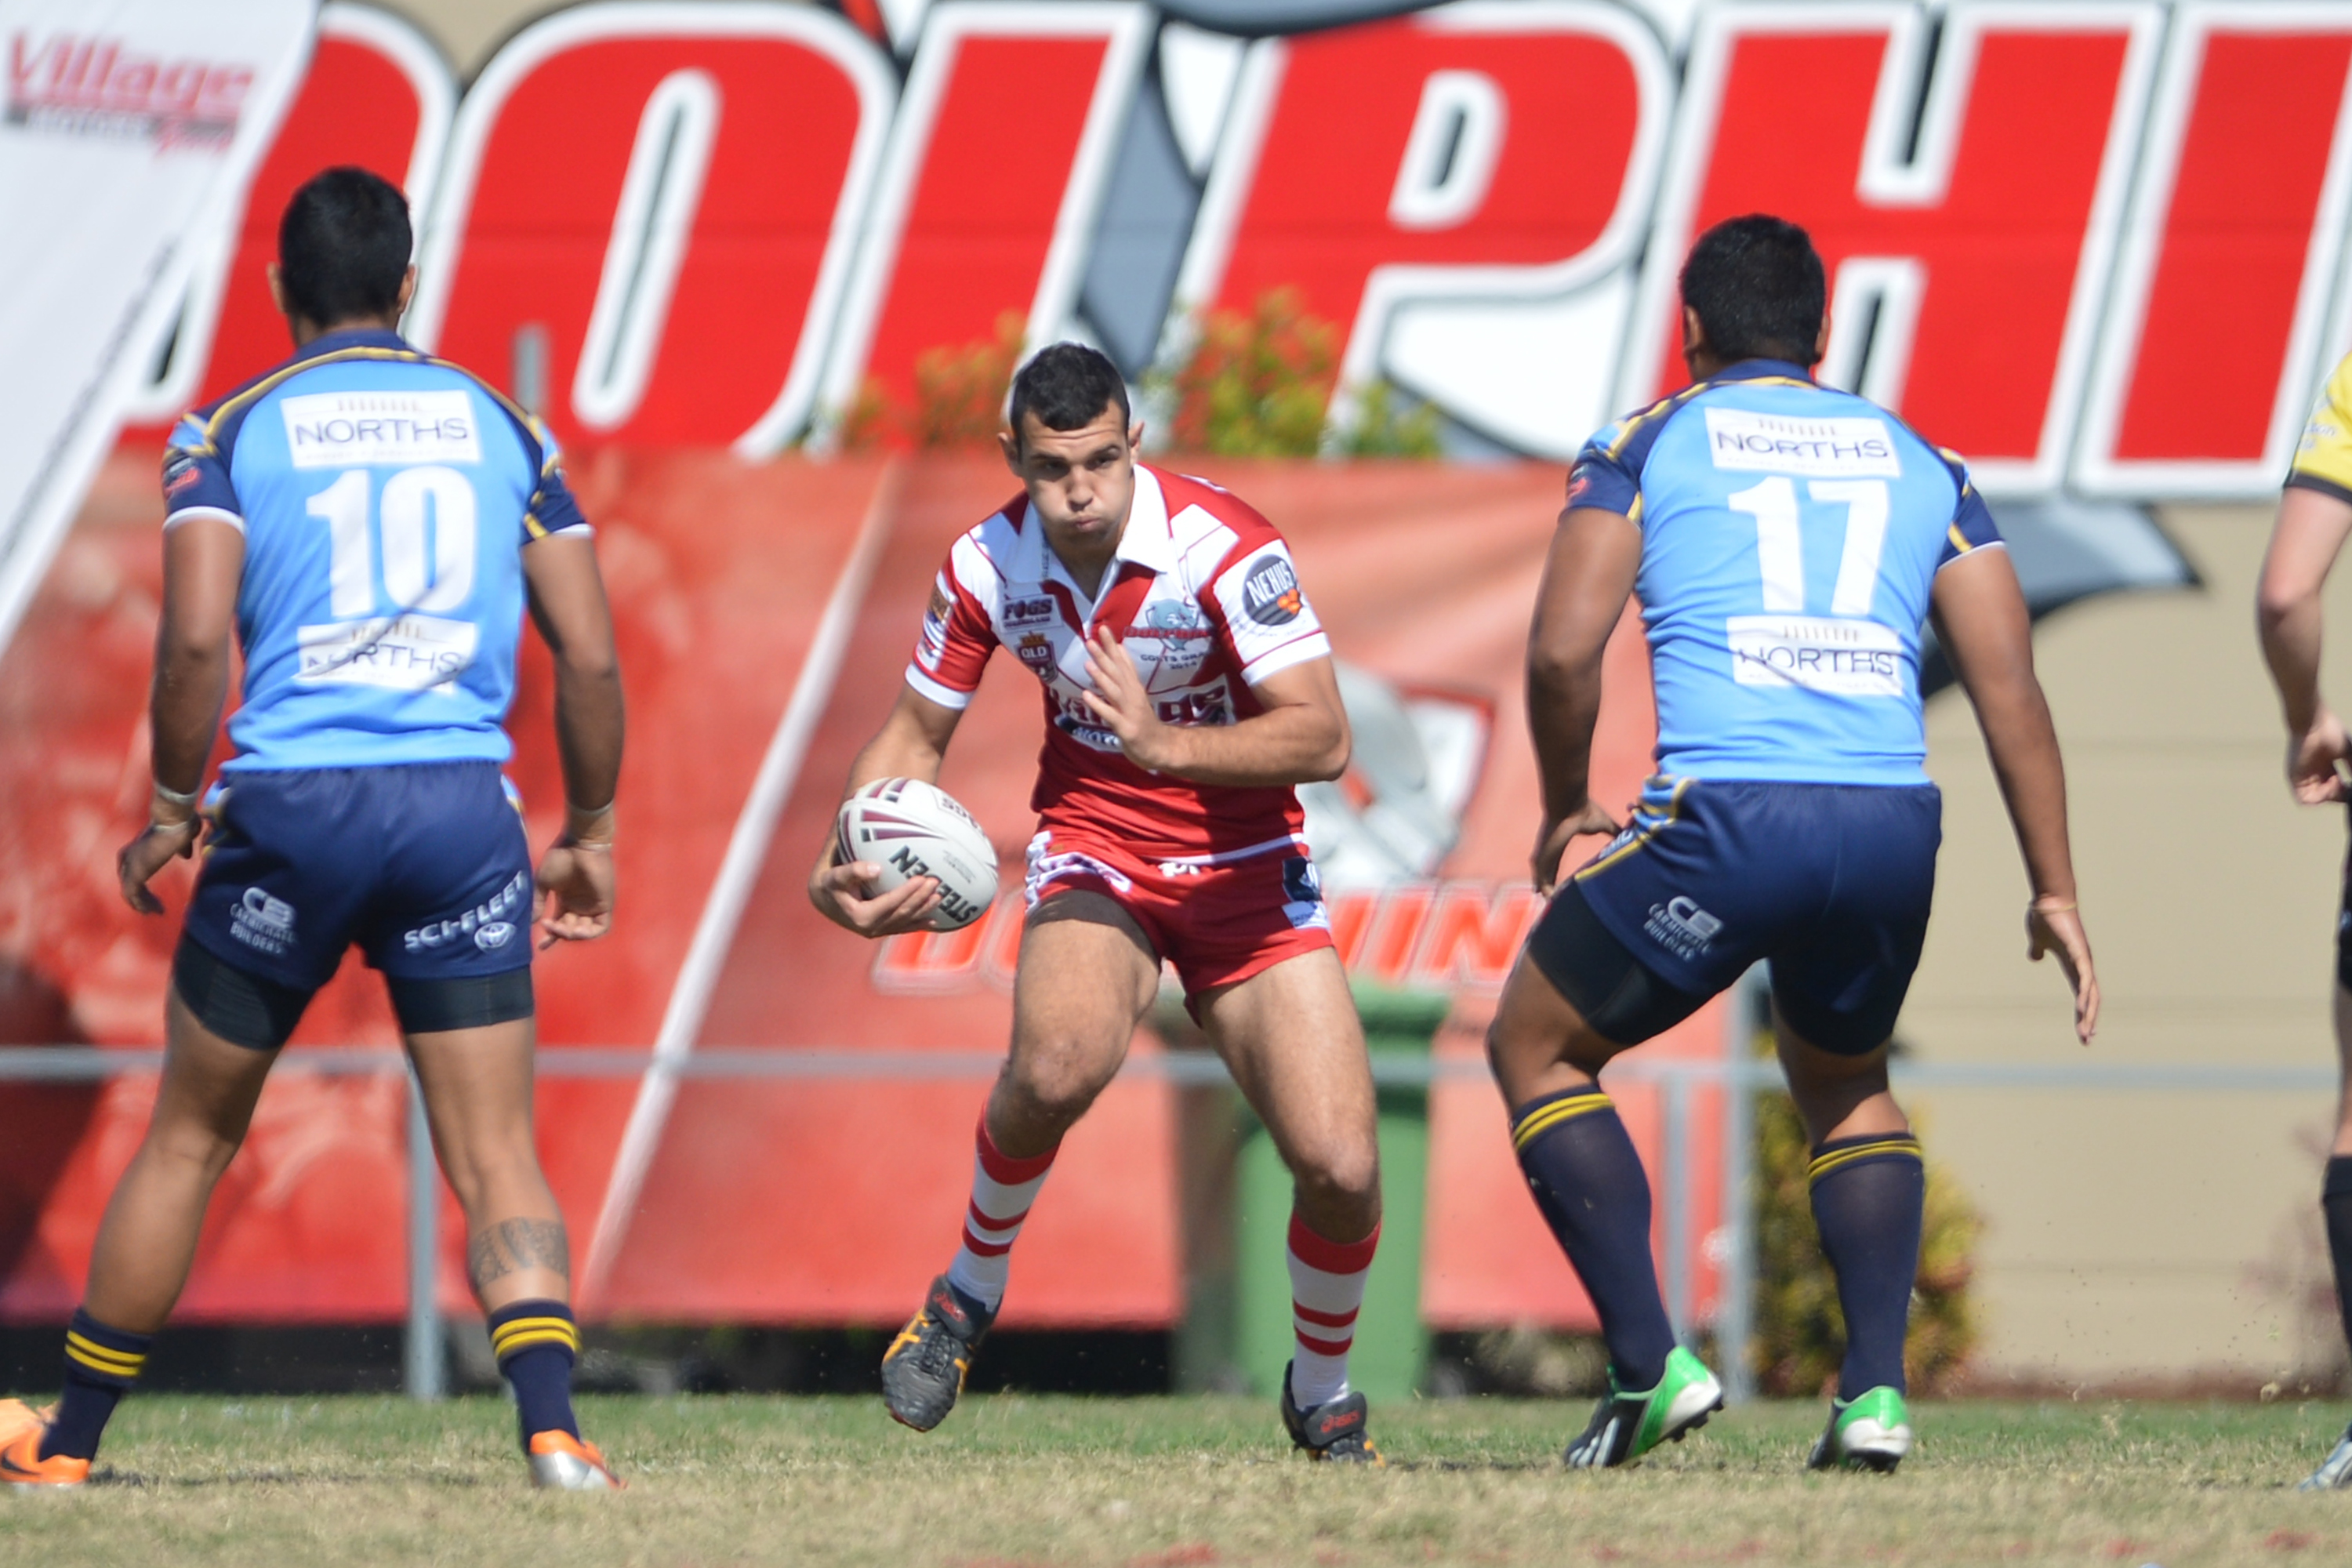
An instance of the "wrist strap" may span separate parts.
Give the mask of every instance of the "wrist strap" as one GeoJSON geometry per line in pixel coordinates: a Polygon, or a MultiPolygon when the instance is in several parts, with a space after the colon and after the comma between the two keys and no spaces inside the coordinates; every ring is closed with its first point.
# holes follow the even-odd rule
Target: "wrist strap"
{"type": "Polygon", "coordinates": [[[186,826],[196,819],[201,789],[183,794],[156,782],[152,787],[150,814],[150,826],[174,828],[186,826]]]}
{"type": "Polygon", "coordinates": [[[2053,897],[2037,897],[2030,901],[2029,909],[2032,912],[2047,914],[2075,911],[2079,906],[2074,899],[2060,899],[2053,897]]]}
{"type": "Polygon", "coordinates": [[[615,837],[615,814],[612,801],[597,808],[582,808],[567,801],[564,838],[572,847],[597,850],[610,850],[615,837]]]}

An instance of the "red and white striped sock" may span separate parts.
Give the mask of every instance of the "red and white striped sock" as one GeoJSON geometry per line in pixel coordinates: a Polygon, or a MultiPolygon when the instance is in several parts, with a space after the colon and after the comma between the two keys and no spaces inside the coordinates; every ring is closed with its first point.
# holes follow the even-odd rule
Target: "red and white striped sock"
{"type": "Polygon", "coordinates": [[[960,1248],[946,1275],[950,1284],[993,1313],[1002,1303],[1009,1269],[1009,1252],[1058,1151],[1058,1146],[1031,1159],[1013,1159],[998,1150],[988,1133],[984,1114],[976,1131],[976,1159],[971,1196],[960,1248]]]}
{"type": "Polygon", "coordinates": [[[1294,1210],[1289,1225],[1287,1263],[1293,1290],[1296,1346],[1291,1373],[1291,1397],[1301,1411],[1344,1396],[1348,1392],[1348,1361],[1368,1273],[1378,1246],[1379,1228],[1359,1242],[1335,1243],[1312,1231],[1294,1210]]]}

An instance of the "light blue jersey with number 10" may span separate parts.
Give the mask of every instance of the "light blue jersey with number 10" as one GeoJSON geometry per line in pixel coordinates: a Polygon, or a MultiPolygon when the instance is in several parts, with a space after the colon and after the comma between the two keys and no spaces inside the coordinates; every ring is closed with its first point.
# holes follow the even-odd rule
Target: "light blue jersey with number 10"
{"type": "Polygon", "coordinates": [[[247,535],[236,616],[246,663],[242,705],[228,727],[237,752],[228,770],[326,768],[509,758],[503,721],[512,698],[524,597],[520,551],[533,540],[585,527],[544,429],[467,372],[416,352],[392,332],[360,331],[321,336],[288,363],[181,421],[164,458],[166,529],[202,516],[230,521],[247,535]]]}
{"type": "Polygon", "coordinates": [[[1696,778],[1901,786],[1927,783],[1918,652],[1935,574],[1952,560],[2001,541],[1959,458],[1930,446],[1888,412],[1860,397],[1819,386],[1797,365],[1762,360],[1745,362],[1605,428],[1582,448],[1570,478],[1570,506],[1622,512],[1642,530],[1637,594],[1652,653],[1661,773],[1696,778]]]}

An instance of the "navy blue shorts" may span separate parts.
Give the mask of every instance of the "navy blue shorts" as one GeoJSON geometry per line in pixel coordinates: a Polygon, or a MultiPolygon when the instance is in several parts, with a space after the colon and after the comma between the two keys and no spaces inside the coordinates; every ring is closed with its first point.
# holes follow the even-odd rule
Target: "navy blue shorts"
{"type": "Polygon", "coordinates": [[[208,847],[184,935],[231,967],[299,992],[315,991],[334,974],[348,946],[358,943],[370,965],[398,980],[464,980],[529,968],[534,880],[522,822],[495,763],[470,761],[352,768],[241,772],[226,775],[218,826],[208,847]]]}
{"type": "MultiPolygon", "coordinates": [[[[1790,1026],[1808,1043],[1843,1054],[1866,1054],[1889,1038],[1925,942],[1940,837],[1940,792],[1931,784],[1898,787],[1660,778],[1650,781],[1632,824],[1573,879],[1576,901],[1666,994],[1688,999],[1686,1012],[1732,984],[1758,960],[1769,960],[1774,997],[1790,1026]]],[[[1530,943],[1530,954],[1557,984],[1570,968],[1591,973],[1590,963],[1559,951],[1582,914],[1573,907],[1547,912],[1530,943]]],[[[1591,1016],[1574,985],[1562,992],[1591,1016]]],[[[1588,926],[1580,946],[1600,934],[1588,926]]]]}

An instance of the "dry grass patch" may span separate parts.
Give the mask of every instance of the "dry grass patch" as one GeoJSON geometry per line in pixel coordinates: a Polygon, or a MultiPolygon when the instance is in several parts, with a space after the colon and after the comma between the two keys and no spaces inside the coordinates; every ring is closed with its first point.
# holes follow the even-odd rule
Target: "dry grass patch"
{"type": "Polygon", "coordinates": [[[1266,1405],[1227,1398],[1099,1400],[1005,1395],[971,1398],[940,1432],[920,1438],[894,1426],[868,1399],[719,1397],[586,1400],[586,1423],[632,1483],[619,1498],[540,1497],[525,1489],[505,1405],[481,1398],[426,1409],[393,1399],[134,1399],[116,1425],[96,1485],[77,1495],[0,1497],[0,1562],[43,1564],[522,1563],[689,1565],[747,1563],[1041,1565],[1820,1563],[2227,1564],[2352,1561],[2352,1497],[2302,1497],[2286,1489],[2324,1454],[2344,1417],[2335,1406],[1952,1404],[1921,1409],[1922,1449],[1895,1479],[1805,1475],[1800,1466],[1821,1415],[1811,1403],[1740,1409],[1633,1473],[1569,1476],[1556,1452],[1584,1415],[1581,1405],[1495,1400],[1431,1402],[1375,1412],[1392,1468],[1370,1475],[1309,1466],[1286,1451],[1266,1405]]]}

